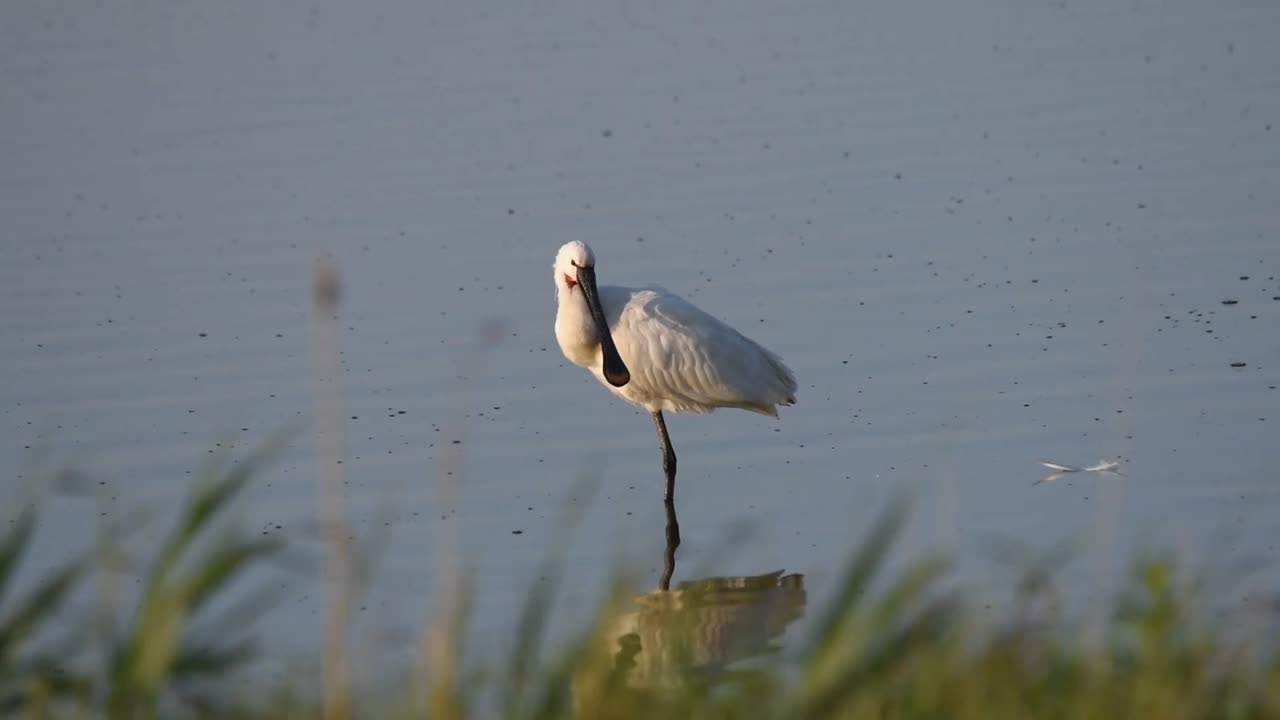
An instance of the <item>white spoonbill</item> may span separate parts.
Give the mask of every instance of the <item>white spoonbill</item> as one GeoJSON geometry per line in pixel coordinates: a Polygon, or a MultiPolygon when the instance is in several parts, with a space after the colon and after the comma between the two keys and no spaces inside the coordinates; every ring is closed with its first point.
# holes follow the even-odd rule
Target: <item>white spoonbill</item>
{"type": "Polygon", "coordinates": [[[554,265],[558,304],[555,328],[558,343],[567,360],[586,368],[614,394],[651,412],[661,442],[667,501],[673,500],[676,460],[663,417],[663,411],[706,413],[721,407],[738,408],[777,417],[776,405],[793,405],[797,386],[792,372],[775,354],[668,290],[655,286],[640,288],[596,286],[594,253],[585,243],[574,241],[560,247],[554,265]]]}

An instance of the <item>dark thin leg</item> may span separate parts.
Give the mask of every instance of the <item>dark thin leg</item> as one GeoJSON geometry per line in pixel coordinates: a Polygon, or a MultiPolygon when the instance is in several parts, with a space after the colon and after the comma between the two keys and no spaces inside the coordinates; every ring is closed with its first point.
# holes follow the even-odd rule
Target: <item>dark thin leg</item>
{"type": "Polygon", "coordinates": [[[660,580],[659,587],[661,591],[669,590],[670,583],[675,567],[675,552],[680,543],[680,535],[678,519],[676,515],[675,507],[673,501],[667,500],[665,504],[667,522],[666,527],[666,543],[664,553],[664,560],[663,573],[660,580]]]}
{"type": "Polygon", "coordinates": [[[652,413],[661,443],[663,455],[663,467],[666,478],[666,487],[664,499],[666,514],[666,544],[664,554],[664,568],[660,583],[660,590],[668,590],[675,565],[675,551],[681,543],[679,525],[674,504],[674,487],[676,471],[676,456],[671,444],[663,416],[660,410],[652,413]]]}
{"type": "Polygon", "coordinates": [[[663,467],[666,478],[666,490],[664,498],[669,504],[674,498],[674,488],[677,459],[671,444],[663,416],[660,410],[652,413],[655,424],[660,438],[663,455],[663,467]]]}

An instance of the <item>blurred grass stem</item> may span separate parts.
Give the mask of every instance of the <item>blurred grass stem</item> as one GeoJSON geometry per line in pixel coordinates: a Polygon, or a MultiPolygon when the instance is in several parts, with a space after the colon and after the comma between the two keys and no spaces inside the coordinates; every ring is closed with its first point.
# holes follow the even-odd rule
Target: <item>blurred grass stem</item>
{"type": "Polygon", "coordinates": [[[313,352],[317,375],[317,419],[321,520],[327,548],[326,557],[327,588],[329,596],[323,666],[323,718],[335,720],[350,717],[350,679],[347,664],[346,634],[350,600],[350,551],[344,487],[344,412],[338,379],[340,372],[337,335],[337,309],[340,292],[338,272],[331,258],[322,256],[316,259],[313,269],[313,352]]]}

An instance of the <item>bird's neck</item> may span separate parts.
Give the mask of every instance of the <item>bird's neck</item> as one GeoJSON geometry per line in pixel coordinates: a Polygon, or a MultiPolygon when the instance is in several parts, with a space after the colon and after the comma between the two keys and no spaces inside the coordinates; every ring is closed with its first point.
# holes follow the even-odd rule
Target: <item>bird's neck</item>
{"type": "Polygon", "coordinates": [[[561,290],[559,294],[555,330],[558,343],[563,353],[570,361],[579,366],[586,367],[599,366],[601,357],[600,342],[595,326],[580,290],[576,291],[561,290]]]}

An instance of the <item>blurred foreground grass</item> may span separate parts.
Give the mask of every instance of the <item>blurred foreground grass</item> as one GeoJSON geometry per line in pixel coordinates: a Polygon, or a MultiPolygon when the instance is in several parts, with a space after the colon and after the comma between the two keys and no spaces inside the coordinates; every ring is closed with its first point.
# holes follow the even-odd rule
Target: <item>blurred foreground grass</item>
{"type": "Polygon", "coordinates": [[[552,550],[519,620],[511,657],[500,667],[474,666],[465,651],[466,582],[453,583],[451,613],[422,631],[422,665],[377,688],[354,688],[349,703],[327,704],[323,689],[259,677],[250,692],[243,681],[254,648],[243,639],[269,603],[239,584],[233,609],[208,618],[210,605],[250,568],[269,562],[283,547],[278,539],[247,538],[225,529],[227,509],[263,464],[257,454],[231,466],[213,465],[194,483],[170,533],[145,570],[138,602],[120,612],[109,582],[121,527],[101,530],[98,544],[24,588],[14,587],[16,572],[31,546],[39,515],[33,506],[0,519],[0,627],[0,717],[175,717],[280,718],[340,717],[677,718],[1160,718],[1280,718],[1280,657],[1277,653],[1275,608],[1245,611],[1215,623],[1175,558],[1140,558],[1112,603],[1102,639],[1087,643],[1075,622],[1038,610],[1037,582],[1028,577],[1022,605],[993,626],[967,609],[941,558],[923,558],[891,573],[884,563],[908,511],[905,501],[889,506],[854,548],[830,603],[811,618],[811,632],[784,655],[774,643],[788,624],[805,611],[803,578],[776,573],[746,578],[709,578],[636,598],[623,593],[623,577],[595,617],[583,622],[567,651],[551,651],[545,636],[563,558],[552,550]],[[98,602],[91,618],[74,617],[67,599],[85,591],[98,602]]]}

